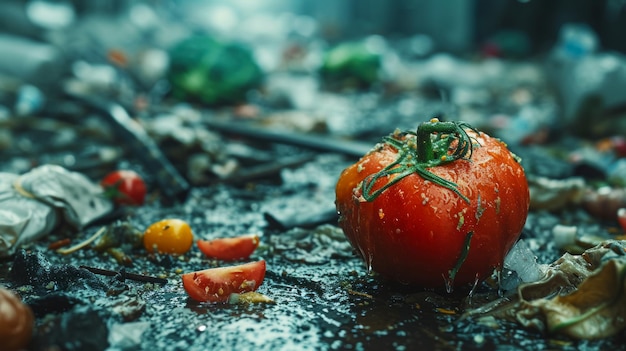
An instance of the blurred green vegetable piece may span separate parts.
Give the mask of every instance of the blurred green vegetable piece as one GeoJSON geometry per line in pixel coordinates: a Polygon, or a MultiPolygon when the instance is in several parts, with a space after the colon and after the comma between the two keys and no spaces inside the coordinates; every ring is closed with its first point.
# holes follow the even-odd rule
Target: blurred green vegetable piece
{"type": "Polygon", "coordinates": [[[207,36],[195,36],[184,40],[175,45],[170,51],[170,65],[168,75],[174,97],[186,100],[197,100],[210,105],[230,104],[244,101],[246,92],[259,86],[262,82],[263,74],[255,60],[251,51],[246,47],[233,43],[224,43],[207,36]]]}
{"type": "Polygon", "coordinates": [[[356,42],[348,42],[340,44],[326,52],[320,71],[322,77],[326,83],[343,87],[347,86],[361,88],[368,87],[379,80],[379,73],[381,66],[381,55],[368,47],[365,42],[358,41],[356,42]]]}

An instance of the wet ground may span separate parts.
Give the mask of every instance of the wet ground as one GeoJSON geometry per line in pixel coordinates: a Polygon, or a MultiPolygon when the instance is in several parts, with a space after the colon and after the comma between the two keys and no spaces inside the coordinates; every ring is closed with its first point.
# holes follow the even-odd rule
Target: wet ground
{"type": "MultiPolygon", "coordinates": [[[[438,82],[426,76],[421,86],[397,92],[398,87],[367,92],[318,92],[310,98],[316,102],[306,109],[286,111],[274,101],[300,95],[298,79],[258,96],[252,104],[194,115],[202,108],[176,102],[133,112],[177,170],[190,181],[192,188],[182,202],[175,199],[159,173],[119,130],[103,122],[106,117],[74,99],[51,97],[46,107],[34,115],[0,118],[0,171],[22,173],[40,164],[55,163],[97,180],[114,168],[133,168],[145,177],[150,189],[145,206],[124,208],[76,233],[63,227],[0,263],[0,283],[18,292],[36,313],[36,332],[31,347],[35,350],[360,350],[614,350],[624,347],[624,335],[597,341],[579,341],[541,333],[496,319],[463,319],[463,313],[509,293],[493,282],[482,283],[474,290],[458,288],[451,292],[426,290],[391,284],[368,272],[337,226],[333,190],[340,172],[355,160],[362,144],[371,146],[396,128],[408,129],[436,115],[462,118],[497,136],[510,136],[512,149],[522,158],[527,175],[563,179],[573,176],[595,178],[598,166],[576,167],[559,157],[585,144],[580,139],[564,144],[563,131],[511,125],[524,118],[522,111],[538,111],[538,118],[555,117],[555,99],[543,84],[539,68],[523,64],[510,67],[492,61],[473,67],[447,56],[435,58],[423,73],[444,64],[452,66],[438,82]],[[182,286],[181,274],[224,264],[204,257],[196,247],[181,257],[148,255],[143,248],[126,250],[133,264],[124,267],[111,256],[88,248],[63,256],[48,247],[67,236],[77,243],[114,221],[126,221],[143,231],[151,223],[173,216],[188,221],[197,238],[208,239],[258,233],[262,244],[249,260],[267,260],[267,274],[258,291],[272,299],[273,303],[245,304],[200,304],[188,298],[182,286]],[[252,123],[257,132],[264,126],[275,134],[254,135],[220,129],[216,122],[225,117],[239,127],[252,123]],[[164,284],[124,280],[123,271],[167,279],[164,284]],[[115,278],[92,274],[77,268],[84,265],[120,272],[115,278]],[[359,140],[352,149],[328,150],[344,140],[359,140]],[[457,86],[455,72],[465,72],[472,84],[457,86]],[[160,131],[156,123],[167,115],[174,116],[160,131]],[[17,266],[29,273],[12,277],[17,266]],[[317,139],[305,139],[302,135],[317,135],[317,139]],[[481,78],[496,71],[487,82],[481,78]],[[529,146],[518,142],[526,137],[529,146]],[[451,94],[454,101],[444,101],[451,94]]],[[[564,206],[553,211],[531,210],[521,237],[541,264],[551,263],[563,253],[552,241],[552,231],[557,223],[577,227],[579,231],[607,238],[615,233],[616,223],[596,219],[579,206],[564,206]]],[[[552,121],[541,120],[539,125],[553,127],[552,121]]],[[[132,102],[118,101],[128,107],[132,102]]]]}
{"type": "MultiPolygon", "coordinates": [[[[267,275],[259,291],[275,302],[245,305],[231,304],[202,304],[190,300],[182,287],[180,274],[215,266],[221,263],[204,258],[196,247],[182,257],[148,256],[142,248],[128,251],[134,265],[124,268],[110,256],[86,249],[65,256],[48,249],[48,245],[69,234],[61,230],[26,248],[18,257],[32,257],[39,253],[36,264],[54,273],[42,280],[34,276],[17,281],[8,274],[14,263],[9,259],[1,263],[0,283],[18,291],[37,314],[37,327],[32,350],[55,350],[55,345],[64,350],[106,349],[161,350],[278,350],[427,350],[596,350],[619,349],[624,343],[620,337],[597,341],[578,341],[546,335],[501,321],[462,319],[463,311],[499,297],[501,291],[492,285],[482,285],[470,294],[469,289],[457,289],[451,293],[418,289],[388,283],[369,273],[353,252],[336,223],[336,218],[327,215],[334,202],[334,186],[338,173],[355,159],[337,154],[317,153],[291,146],[275,145],[263,151],[267,154],[311,154],[310,160],[266,177],[236,185],[222,183],[193,187],[185,202],[173,205],[160,204],[158,189],[144,207],[124,209],[115,216],[75,234],[75,240],[84,239],[112,220],[127,220],[139,229],[165,217],[178,217],[189,222],[197,238],[207,239],[255,232],[261,236],[261,245],[249,260],[263,259],[267,261],[267,275]],[[112,277],[78,275],[68,268],[82,265],[149,275],[168,279],[166,284],[144,283],[112,277]],[[296,217],[315,213],[327,214],[313,219],[296,217]],[[282,225],[271,218],[290,219],[292,224],[282,225]]],[[[532,244],[540,263],[550,263],[562,253],[549,243],[549,234],[555,224],[564,223],[602,230],[608,229],[577,209],[566,209],[557,213],[531,212],[522,238],[532,244]]],[[[133,158],[124,156],[120,162],[133,164],[133,158]]]]}

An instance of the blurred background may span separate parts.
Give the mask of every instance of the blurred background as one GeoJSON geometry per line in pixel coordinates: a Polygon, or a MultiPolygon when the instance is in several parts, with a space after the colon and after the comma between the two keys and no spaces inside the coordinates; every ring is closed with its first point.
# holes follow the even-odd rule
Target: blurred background
{"type": "MultiPolygon", "coordinates": [[[[172,139],[172,124],[190,126],[197,122],[206,128],[218,115],[236,123],[307,133],[319,133],[368,142],[375,141],[395,128],[413,128],[417,122],[436,115],[451,119],[462,119],[507,141],[511,145],[563,142],[563,137],[576,136],[594,140],[626,134],[626,61],[623,56],[626,49],[626,0],[448,0],[379,0],[309,1],[301,0],[229,1],[207,0],[171,1],[130,1],[8,0],[0,3],[0,121],[4,126],[0,151],[23,149],[31,155],[36,148],[7,132],[35,115],[83,122],[89,119],[84,112],[67,106],[67,96],[102,99],[122,105],[157,142],[172,139]],[[190,122],[189,111],[202,115],[199,121],[190,122]]],[[[41,119],[30,119],[30,127],[41,119]]]]}
{"type": "Polygon", "coordinates": [[[555,0],[543,1],[521,0],[452,0],[443,2],[432,0],[381,0],[307,1],[303,0],[225,1],[216,0],[168,1],[95,0],[87,2],[79,1],[7,0],[2,3],[0,30],[29,38],[47,41],[51,31],[72,30],[96,17],[119,18],[127,15],[134,25],[147,27],[150,21],[159,21],[162,25],[176,23],[188,29],[207,30],[235,37],[246,34],[241,29],[249,30],[261,35],[286,35],[294,31],[306,35],[317,35],[328,41],[352,39],[374,34],[395,38],[425,35],[432,40],[433,49],[462,53],[477,49],[489,41],[508,33],[515,33],[526,42],[528,54],[548,51],[554,44],[563,25],[570,23],[585,23],[598,35],[601,46],[607,49],[622,51],[626,50],[626,44],[621,35],[625,28],[624,0],[555,0]],[[296,16],[289,26],[284,16],[296,16]]]}
{"type": "MultiPolygon", "coordinates": [[[[240,348],[285,346],[264,341],[277,335],[276,343],[320,349],[399,348],[398,340],[407,342],[407,349],[435,349],[424,345],[435,341],[442,349],[518,347],[605,350],[623,344],[623,335],[608,344],[562,342],[520,330],[468,322],[452,325],[461,312],[443,296],[427,294],[416,299],[365,278],[342,235],[333,229],[295,230],[336,223],[335,186],[340,172],[395,130],[414,130],[419,123],[432,119],[461,120],[490,135],[502,139],[521,160],[531,189],[531,211],[522,234],[525,244],[516,246],[497,294],[516,288],[522,275],[534,275],[563,252],[580,253],[607,239],[625,239],[616,222],[626,219],[626,0],[89,0],[1,0],[0,5],[0,174],[10,181],[0,182],[0,204],[11,192],[19,202],[25,198],[15,190],[13,174],[25,174],[41,165],[58,165],[96,180],[117,169],[135,171],[145,179],[148,191],[144,207],[116,210],[109,219],[129,218],[141,227],[167,215],[188,218],[198,234],[216,237],[261,232],[273,266],[265,284],[280,303],[259,313],[265,322],[249,324],[230,309],[211,310],[211,326],[206,325],[207,315],[187,306],[169,290],[145,296],[152,311],[143,315],[155,328],[138,325],[126,336],[126,324],[110,334],[120,340],[133,339],[128,349],[163,349],[165,345],[186,349],[224,349],[224,339],[208,331],[226,332],[240,348]],[[354,293],[343,293],[347,282],[354,285],[354,293]],[[428,317],[435,306],[438,320],[428,317]]],[[[196,269],[198,260],[147,259],[142,251],[135,262],[155,274],[196,269]]],[[[59,328],[43,328],[41,342],[47,346],[66,339],[74,345],[77,337],[98,341],[91,332],[77,333],[74,324],[58,322],[59,328]]],[[[5,219],[18,231],[24,227],[21,216],[31,216],[31,211],[4,201],[5,219]]],[[[98,328],[105,344],[108,322],[83,325],[83,317],[75,319],[81,328],[98,328]]],[[[32,186],[50,187],[49,172],[37,172],[32,186]]],[[[70,259],[97,265],[98,256],[80,253],[70,259]]],[[[137,303],[139,316],[145,303],[137,303]]],[[[22,292],[39,295],[39,289],[22,292]]],[[[38,200],[29,204],[45,208],[38,200]]],[[[68,185],[67,195],[77,192],[68,185]]]]}

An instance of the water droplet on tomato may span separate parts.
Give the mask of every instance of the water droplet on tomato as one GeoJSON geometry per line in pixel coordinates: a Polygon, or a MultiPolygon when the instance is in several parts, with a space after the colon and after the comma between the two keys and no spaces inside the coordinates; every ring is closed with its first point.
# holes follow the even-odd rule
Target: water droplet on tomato
{"type": "Polygon", "coordinates": [[[448,276],[449,277],[443,276],[444,280],[445,288],[447,293],[452,293],[453,291],[454,279],[448,276]]]}
{"type": "Polygon", "coordinates": [[[472,298],[477,289],[478,286],[480,282],[479,274],[477,273],[476,272],[475,280],[471,289],[468,294],[468,302],[471,306],[472,300],[472,298]]]}
{"type": "Polygon", "coordinates": [[[450,197],[448,193],[446,192],[442,192],[442,200],[444,204],[448,204],[450,201],[450,197]]]}
{"type": "Polygon", "coordinates": [[[372,266],[373,256],[372,252],[370,251],[369,250],[365,258],[365,262],[368,275],[369,274],[371,274],[373,270],[372,266]]]}
{"type": "Polygon", "coordinates": [[[369,238],[367,238],[367,243],[364,243],[364,248],[362,245],[358,245],[357,248],[361,257],[363,260],[366,266],[367,272],[369,275],[372,271],[372,268],[373,254],[370,248],[369,238]]]}
{"type": "Polygon", "coordinates": [[[503,292],[502,283],[503,282],[502,275],[502,269],[501,267],[497,267],[495,271],[495,277],[496,283],[498,287],[498,296],[502,297],[503,296],[503,292]]]}

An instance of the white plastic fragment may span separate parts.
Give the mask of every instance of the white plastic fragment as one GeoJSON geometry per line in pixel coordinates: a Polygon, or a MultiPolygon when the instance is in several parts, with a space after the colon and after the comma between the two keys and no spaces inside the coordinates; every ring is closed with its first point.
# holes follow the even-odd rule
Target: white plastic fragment
{"type": "Polygon", "coordinates": [[[522,238],[512,248],[505,258],[504,263],[504,267],[512,271],[515,271],[520,280],[525,283],[537,281],[543,277],[544,271],[541,266],[537,261],[536,257],[522,238]]]}
{"type": "Polygon", "coordinates": [[[578,230],[576,226],[569,226],[563,225],[557,224],[559,225],[554,226],[552,231],[553,237],[553,241],[557,248],[563,248],[576,242],[577,232],[578,230]]]}
{"type": "Polygon", "coordinates": [[[530,206],[531,210],[557,210],[572,204],[578,204],[582,201],[586,185],[584,178],[575,177],[562,180],[552,179],[544,177],[528,177],[529,188],[531,201],[530,206]]]}
{"type": "Polygon", "coordinates": [[[126,350],[137,349],[141,342],[144,332],[150,327],[151,323],[149,322],[131,322],[129,323],[116,323],[111,326],[109,332],[108,339],[110,346],[106,351],[121,350],[126,350]]]}

